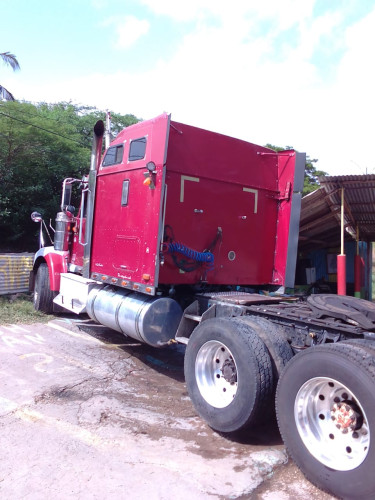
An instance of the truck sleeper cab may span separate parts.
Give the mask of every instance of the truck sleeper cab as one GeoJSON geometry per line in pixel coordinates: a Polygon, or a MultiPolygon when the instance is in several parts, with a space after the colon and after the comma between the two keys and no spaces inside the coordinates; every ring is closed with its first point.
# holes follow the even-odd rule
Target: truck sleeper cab
{"type": "Polygon", "coordinates": [[[278,152],[243,141],[173,121],[169,115],[164,114],[129,127],[119,133],[101,158],[103,124],[96,124],[89,175],[81,184],[81,206],[76,216],[70,204],[70,187],[77,179],[65,180],[54,247],[43,247],[37,252],[32,277],[35,308],[47,312],[58,306],[76,313],[86,312],[93,320],[149,345],[160,347],[176,342],[186,344],[185,375],[188,392],[198,413],[214,429],[226,434],[257,425],[272,414],[275,403],[281,434],[293,458],[308,478],[322,488],[338,496],[361,498],[375,493],[375,479],[369,468],[374,458],[375,414],[374,367],[375,306],[359,299],[333,296],[311,297],[301,304],[281,293],[293,287],[297,252],[299,216],[304,175],[305,155],[292,150],[278,152]]]}

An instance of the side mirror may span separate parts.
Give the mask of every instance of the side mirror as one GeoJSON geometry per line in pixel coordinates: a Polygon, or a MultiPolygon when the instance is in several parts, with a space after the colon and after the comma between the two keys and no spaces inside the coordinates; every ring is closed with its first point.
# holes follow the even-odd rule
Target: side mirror
{"type": "Polygon", "coordinates": [[[63,191],[62,198],[62,202],[61,206],[62,212],[71,202],[72,188],[72,184],[69,184],[64,181],[63,191]]]}
{"type": "Polygon", "coordinates": [[[40,213],[35,211],[31,214],[31,218],[34,222],[38,222],[37,223],[42,221],[42,217],[40,213]]]}

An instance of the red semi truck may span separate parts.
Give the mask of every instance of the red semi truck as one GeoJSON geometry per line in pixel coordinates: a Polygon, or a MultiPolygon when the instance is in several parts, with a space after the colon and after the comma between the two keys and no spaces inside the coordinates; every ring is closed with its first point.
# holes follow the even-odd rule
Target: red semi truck
{"type": "MultiPolygon", "coordinates": [[[[172,121],[170,115],[162,114],[154,119],[138,123],[121,131],[102,156],[103,121],[96,123],[89,175],[81,179],[67,178],[63,183],[61,210],[57,215],[53,247],[42,246],[36,254],[30,280],[36,309],[48,313],[61,308],[78,314],[86,313],[97,322],[147,344],[162,347],[177,342],[185,344],[185,376],[188,392],[198,413],[215,430],[228,433],[255,426],[276,411],[280,431],[289,453],[308,478],[321,488],[343,498],[368,498],[375,495],[374,455],[375,423],[375,306],[363,300],[333,295],[312,295],[302,302],[285,295],[287,288],[293,288],[297,253],[299,218],[304,175],[305,155],[292,150],[278,152],[236,139],[172,121]],[[81,196],[77,213],[72,204],[72,191],[81,196]]],[[[33,219],[42,223],[40,214],[33,213],[33,219]]]]}

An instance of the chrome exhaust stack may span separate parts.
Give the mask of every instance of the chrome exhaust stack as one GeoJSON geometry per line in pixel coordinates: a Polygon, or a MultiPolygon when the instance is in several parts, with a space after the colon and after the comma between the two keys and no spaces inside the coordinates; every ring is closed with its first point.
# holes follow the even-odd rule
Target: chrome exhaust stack
{"type": "Polygon", "coordinates": [[[96,176],[100,161],[102,148],[103,138],[105,128],[102,120],[98,120],[94,127],[93,142],[92,146],[91,159],[88,183],[87,210],[85,236],[84,248],[83,269],[82,273],[85,278],[90,278],[90,266],[91,248],[92,232],[94,208],[96,185],[96,176]]]}

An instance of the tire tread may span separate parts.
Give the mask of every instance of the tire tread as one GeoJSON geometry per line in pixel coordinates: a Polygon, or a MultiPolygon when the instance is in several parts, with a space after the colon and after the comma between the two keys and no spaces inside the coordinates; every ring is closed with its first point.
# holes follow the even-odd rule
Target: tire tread
{"type": "Polygon", "coordinates": [[[213,318],[205,321],[196,327],[191,336],[186,349],[184,366],[187,389],[194,406],[198,413],[215,430],[226,433],[238,431],[258,423],[264,418],[264,414],[271,400],[273,403],[274,383],[272,365],[266,346],[256,333],[243,323],[237,323],[228,318],[213,318]],[[241,381],[241,373],[251,373],[251,381],[239,386],[242,396],[234,400],[229,406],[219,410],[211,406],[203,399],[198,388],[195,377],[195,360],[200,347],[210,340],[216,340],[225,343],[235,358],[241,381]],[[247,394],[248,386],[252,386],[251,393],[247,394]]]}
{"type": "Polygon", "coordinates": [[[337,489],[342,489],[341,481],[336,489],[332,477],[327,481],[325,475],[319,477],[315,477],[311,470],[309,463],[299,459],[292,450],[289,442],[289,438],[293,440],[290,434],[290,422],[280,425],[283,420],[282,410],[280,409],[285,403],[285,392],[289,386],[290,379],[295,375],[295,371],[294,366],[301,362],[302,357],[306,357],[305,366],[309,361],[309,353],[310,349],[314,350],[315,353],[331,351],[333,353],[341,355],[346,361],[352,365],[353,372],[360,369],[368,378],[368,382],[375,387],[375,360],[374,356],[375,352],[372,347],[361,345],[357,342],[347,342],[343,341],[333,344],[326,344],[310,348],[309,349],[297,354],[284,371],[280,377],[276,393],[276,412],[280,433],[286,447],[288,453],[300,468],[305,477],[316,486],[322,490],[342,498],[368,498],[366,492],[362,492],[349,493],[349,491],[344,495],[337,489]]]}
{"type": "Polygon", "coordinates": [[[53,300],[57,293],[51,290],[50,285],[49,271],[48,267],[46,263],[41,263],[38,268],[35,280],[34,297],[34,309],[48,314],[53,312],[53,300]],[[35,299],[35,291],[39,292],[35,299]]]}

